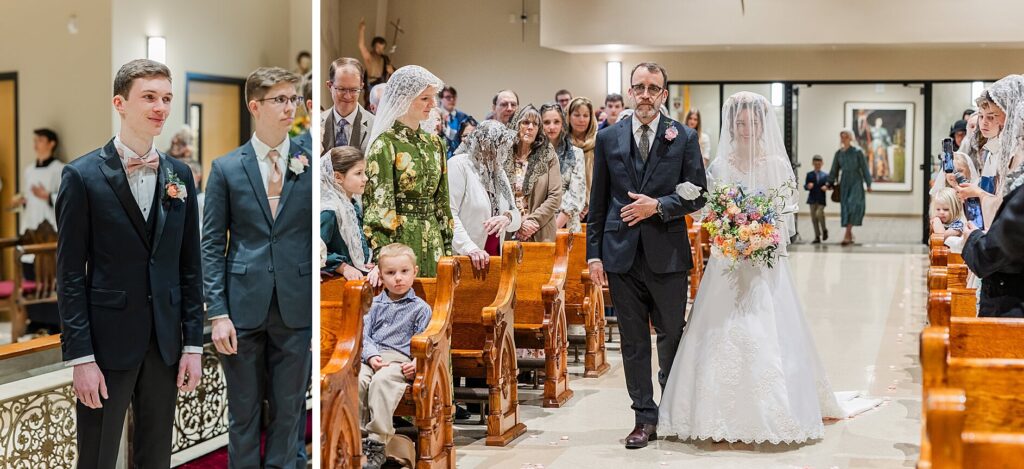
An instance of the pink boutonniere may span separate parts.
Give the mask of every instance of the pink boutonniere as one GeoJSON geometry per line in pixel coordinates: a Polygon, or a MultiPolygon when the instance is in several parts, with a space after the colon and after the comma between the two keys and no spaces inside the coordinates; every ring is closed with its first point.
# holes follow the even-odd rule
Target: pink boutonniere
{"type": "Polygon", "coordinates": [[[293,157],[289,159],[289,170],[293,173],[297,175],[304,173],[306,169],[309,165],[309,161],[308,157],[300,153],[296,153],[293,157]]]}
{"type": "Polygon", "coordinates": [[[665,133],[664,137],[666,141],[671,142],[678,136],[678,130],[676,129],[674,125],[668,128],[665,133]]]}

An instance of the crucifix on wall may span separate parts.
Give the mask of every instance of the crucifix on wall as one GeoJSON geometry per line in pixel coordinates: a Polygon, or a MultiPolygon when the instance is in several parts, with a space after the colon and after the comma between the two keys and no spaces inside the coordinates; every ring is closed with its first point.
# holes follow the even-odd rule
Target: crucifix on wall
{"type": "Polygon", "coordinates": [[[397,50],[398,42],[398,38],[399,34],[404,34],[404,29],[400,25],[400,18],[396,19],[396,21],[390,22],[389,21],[389,25],[394,28],[394,32],[393,37],[391,41],[392,45],[389,53],[393,54],[397,50]]]}

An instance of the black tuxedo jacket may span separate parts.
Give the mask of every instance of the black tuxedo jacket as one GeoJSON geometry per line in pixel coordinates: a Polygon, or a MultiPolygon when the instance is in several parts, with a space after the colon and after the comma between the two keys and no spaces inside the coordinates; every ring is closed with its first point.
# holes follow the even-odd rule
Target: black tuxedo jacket
{"type": "Polygon", "coordinates": [[[179,360],[183,346],[203,347],[203,292],[196,194],[192,173],[187,165],[161,154],[154,211],[148,224],[131,192],[125,171],[112,139],[106,145],[75,160],[64,168],[55,208],[58,227],[57,269],[58,305],[63,327],[61,338],[63,355],[65,362],[93,354],[100,369],[129,370],[141,365],[154,333],[164,362],[171,366],[179,360]],[[187,195],[184,201],[167,197],[165,188],[170,172],[186,185],[187,195]]]}
{"type": "Polygon", "coordinates": [[[632,133],[632,116],[600,131],[596,139],[593,174],[587,230],[587,259],[602,259],[606,271],[612,273],[627,273],[632,265],[639,245],[642,240],[646,261],[654,273],[684,272],[693,267],[684,216],[702,208],[705,203],[703,195],[692,201],[683,200],[676,192],[676,185],[689,182],[699,187],[703,193],[708,185],[699,146],[699,136],[691,129],[662,114],[644,172],[639,172],[634,161],[638,156],[637,143],[632,133]],[[631,227],[621,217],[621,208],[633,202],[627,192],[646,195],[661,201],[664,217],[655,215],[631,227]],[[672,126],[677,134],[671,141],[666,138],[666,132],[672,126]]]}
{"type": "Polygon", "coordinates": [[[1024,189],[1022,185],[1006,196],[987,232],[976,230],[965,242],[962,253],[965,262],[972,272],[983,279],[979,307],[979,316],[1024,317],[1024,189]]]}

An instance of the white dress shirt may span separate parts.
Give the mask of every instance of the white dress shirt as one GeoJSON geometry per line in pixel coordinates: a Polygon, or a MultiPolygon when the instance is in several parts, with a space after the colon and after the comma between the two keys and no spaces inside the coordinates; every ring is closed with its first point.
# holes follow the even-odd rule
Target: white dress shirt
{"type": "Polygon", "coordinates": [[[282,142],[275,147],[271,147],[267,144],[259,140],[254,132],[251,142],[257,158],[259,168],[265,191],[269,193],[268,183],[269,181],[269,176],[272,171],[270,161],[267,155],[272,149],[276,149],[279,154],[277,164],[283,177],[288,169],[288,163],[290,144],[290,140],[286,135],[282,142]]]}
{"type": "MultiPolygon", "coordinates": [[[[153,204],[158,179],[157,171],[147,167],[143,167],[133,173],[127,173],[126,160],[132,157],[142,157],[154,154],[158,154],[155,145],[152,145],[146,155],[140,156],[124,144],[118,135],[114,139],[114,143],[119,152],[120,158],[126,174],[132,194],[142,212],[144,219],[148,220],[153,204]]],[[[65,366],[69,367],[81,364],[95,362],[95,355],[89,355],[80,358],[65,362],[65,366]]],[[[203,354],[203,348],[195,346],[184,346],[182,353],[203,354]]]]}
{"type": "Polygon", "coordinates": [[[157,155],[156,146],[151,144],[149,151],[144,155],[138,155],[126,145],[121,140],[119,136],[115,136],[114,143],[120,155],[120,160],[126,172],[128,182],[133,196],[138,204],[144,219],[148,221],[156,189],[158,179],[157,171],[147,167],[143,167],[133,173],[128,173],[126,163],[129,158],[142,158],[152,155],[157,155]]]}
{"type": "MultiPolygon", "coordinates": [[[[659,112],[654,119],[649,125],[648,136],[648,155],[652,148],[660,120],[662,118],[659,112]]],[[[639,147],[641,140],[641,128],[642,124],[635,114],[631,118],[633,137],[634,135],[634,140],[639,147]]]]}

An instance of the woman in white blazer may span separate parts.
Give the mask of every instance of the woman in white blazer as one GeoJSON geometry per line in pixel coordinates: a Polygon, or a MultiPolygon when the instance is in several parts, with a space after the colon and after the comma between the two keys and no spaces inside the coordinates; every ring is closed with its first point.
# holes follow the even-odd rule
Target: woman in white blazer
{"type": "Polygon", "coordinates": [[[455,254],[469,256],[475,268],[481,269],[486,267],[492,255],[499,255],[504,232],[517,232],[521,224],[521,216],[515,205],[511,187],[503,167],[505,161],[510,157],[518,134],[496,120],[485,120],[465,137],[453,156],[448,162],[448,176],[450,204],[455,224],[452,246],[455,254]]]}

